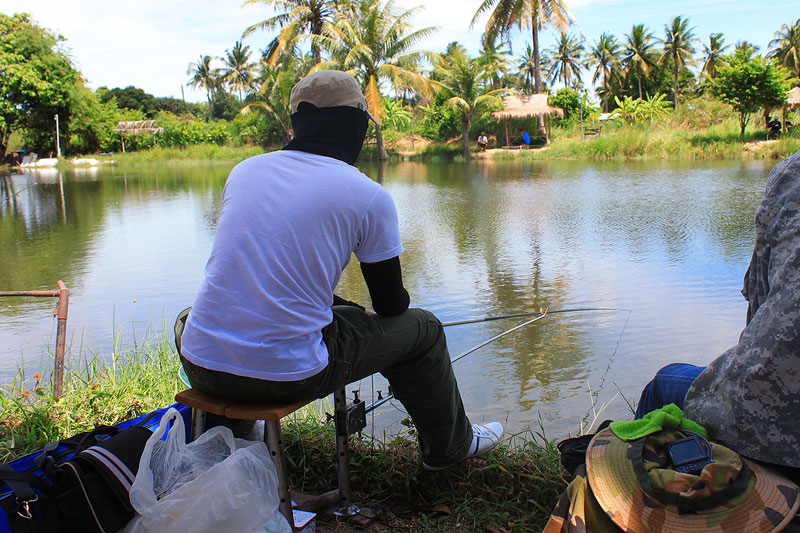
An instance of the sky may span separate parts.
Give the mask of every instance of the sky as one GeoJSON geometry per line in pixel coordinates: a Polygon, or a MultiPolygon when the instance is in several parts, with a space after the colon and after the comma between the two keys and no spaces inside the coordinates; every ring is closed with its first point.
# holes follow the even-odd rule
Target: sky
{"type": "MultiPolygon", "coordinates": [[[[137,86],[154,95],[180,98],[182,86],[187,101],[197,102],[205,99],[205,93],[186,86],[188,65],[204,55],[221,56],[235,44],[247,27],[270,16],[271,9],[263,5],[242,6],[243,0],[90,0],[0,0],[0,13],[9,14],[25,11],[41,25],[64,37],[67,51],[91,88],[137,86]]],[[[665,25],[678,15],[688,17],[696,36],[706,43],[710,33],[723,32],[728,43],[746,40],[759,46],[764,53],[776,30],[799,19],[798,0],[777,0],[761,3],[748,0],[565,0],[577,21],[579,29],[587,40],[587,49],[606,30],[621,40],[634,24],[644,23],[658,37],[663,37],[665,25]]],[[[480,20],[470,30],[470,22],[482,0],[395,0],[395,5],[405,9],[422,6],[412,21],[415,29],[433,26],[440,29],[420,44],[420,48],[441,52],[449,42],[460,41],[473,54],[477,53],[485,18],[480,20]]],[[[273,33],[259,32],[243,40],[253,50],[261,50],[274,37],[273,33]]],[[[528,33],[515,32],[512,36],[512,45],[515,56],[520,54],[530,38],[528,33]]],[[[554,45],[555,33],[548,29],[542,33],[540,45],[543,49],[554,45]]]]}

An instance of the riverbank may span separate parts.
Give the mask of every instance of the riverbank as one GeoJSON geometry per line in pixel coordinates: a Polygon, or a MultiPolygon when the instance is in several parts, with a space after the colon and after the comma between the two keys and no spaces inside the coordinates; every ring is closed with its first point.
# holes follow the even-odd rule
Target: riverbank
{"type": "MultiPolygon", "coordinates": [[[[551,144],[537,148],[511,149],[495,146],[500,142],[495,140],[486,151],[480,152],[473,146],[472,157],[478,159],[507,160],[733,160],[782,159],[800,151],[800,134],[791,134],[775,140],[766,140],[763,132],[750,133],[743,137],[724,128],[712,128],[700,131],[649,128],[643,125],[623,127],[610,126],[602,130],[601,135],[580,140],[579,131],[555,130],[551,144]]],[[[120,165],[157,164],[177,166],[213,162],[237,162],[258,154],[274,150],[281,147],[193,145],[185,148],[155,148],[145,151],[105,156],[89,155],[84,157],[111,160],[120,165]]],[[[403,140],[387,143],[387,151],[391,161],[438,161],[465,160],[459,138],[447,143],[431,143],[418,138],[413,142],[403,140]]],[[[360,161],[378,161],[379,155],[376,145],[366,145],[360,157],[360,161]]],[[[66,159],[60,166],[71,165],[66,159]]]]}
{"type": "MultiPolygon", "coordinates": [[[[428,472],[419,463],[413,426],[405,433],[385,440],[351,439],[351,479],[359,504],[378,511],[378,530],[474,531],[537,530],[543,526],[566,483],[556,450],[541,433],[528,432],[513,436],[487,455],[468,461],[444,472],[428,472]]],[[[106,424],[112,425],[173,402],[174,394],[183,387],[177,379],[178,357],[166,341],[158,341],[124,353],[115,353],[107,364],[98,356],[74,363],[65,371],[64,396],[56,401],[39,372],[29,377],[21,373],[11,383],[0,387],[0,462],[6,462],[39,449],[46,443],[106,424]]],[[[334,429],[308,407],[297,416],[284,421],[284,436],[292,486],[304,492],[319,494],[337,487],[334,429]]],[[[333,523],[318,522],[319,531],[343,531],[333,523]]]]}

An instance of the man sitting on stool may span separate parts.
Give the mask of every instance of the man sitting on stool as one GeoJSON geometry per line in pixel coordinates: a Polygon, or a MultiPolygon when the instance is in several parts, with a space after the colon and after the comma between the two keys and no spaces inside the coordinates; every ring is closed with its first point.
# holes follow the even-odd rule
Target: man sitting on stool
{"type": "Polygon", "coordinates": [[[403,285],[399,256],[403,251],[395,205],[389,193],[354,167],[368,128],[367,103],[354,77],[339,71],[319,71],[301,80],[292,90],[290,100],[294,138],[283,150],[248,158],[233,169],[223,190],[222,211],[204,279],[180,338],[182,362],[193,388],[218,396],[244,402],[285,403],[320,398],[377,372],[383,374],[415,423],[423,466],[435,471],[493,448],[503,436],[502,424],[472,425],[467,418],[452,367],[443,328],[436,316],[423,309],[409,309],[409,296],[403,285]],[[353,252],[358,258],[376,315],[334,296],[333,291],[353,252]]]}

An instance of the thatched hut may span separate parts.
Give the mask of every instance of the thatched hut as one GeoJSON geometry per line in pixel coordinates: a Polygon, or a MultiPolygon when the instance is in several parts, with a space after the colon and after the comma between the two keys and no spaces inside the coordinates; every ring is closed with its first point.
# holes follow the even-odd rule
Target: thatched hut
{"type": "Polygon", "coordinates": [[[560,108],[550,106],[548,102],[548,94],[545,93],[526,95],[508,95],[503,98],[504,108],[491,114],[492,118],[497,120],[505,118],[506,145],[510,144],[508,128],[508,118],[520,118],[543,117],[545,124],[545,128],[548,144],[550,141],[550,117],[554,115],[560,118],[564,118],[564,111],[560,108]]]}
{"type": "Polygon", "coordinates": [[[787,118],[787,114],[790,109],[800,109],[800,87],[794,87],[789,91],[787,100],[783,107],[783,119],[784,131],[786,131],[787,118]]]}
{"type": "Polygon", "coordinates": [[[152,133],[157,144],[155,135],[158,133],[163,133],[164,129],[155,125],[155,120],[140,120],[138,121],[122,121],[118,122],[116,127],[112,131],[120,133],[123,153],[125,152],[124,135],[127,133],[137,135],[144,133],[152,133]]]}

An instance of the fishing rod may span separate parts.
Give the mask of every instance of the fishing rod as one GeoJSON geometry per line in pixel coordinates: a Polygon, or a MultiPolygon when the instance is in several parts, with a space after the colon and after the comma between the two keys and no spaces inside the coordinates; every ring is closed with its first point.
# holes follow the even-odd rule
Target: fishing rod
{"type": "MultiPolygon", "coordinates": [[[[536,317],[507,330],[473,347],[452,359],[451,360],[451,364],[452,364],[472,353],[492,342],[519,329],[544,318],[548,315],[548,308],[540,309],[540,311],[536,317]]],[[[380,398],[365,408],[365,414],[370,412],[380,406],[394,398],[394,394],[390,392],[387,396],[380,398]]],[[[529,314],[525,316],[531,316],[529,314]]]]}
{"type": "MultiPolygon", "coordinates": [[[[444,328],[445,327],[470,324],[516,318],[522,318],[537,315],[541,312],[541,308],[539,312],[529,312],[479,318],[462,320],[443,323],[444,328]]],[[[574,308],[549,311],[548,314],[557,314],[592,311],[619,311],[630,312],[630,309],[612,308],[604,308],[598,307],[596,308],[574,308]]]]}

